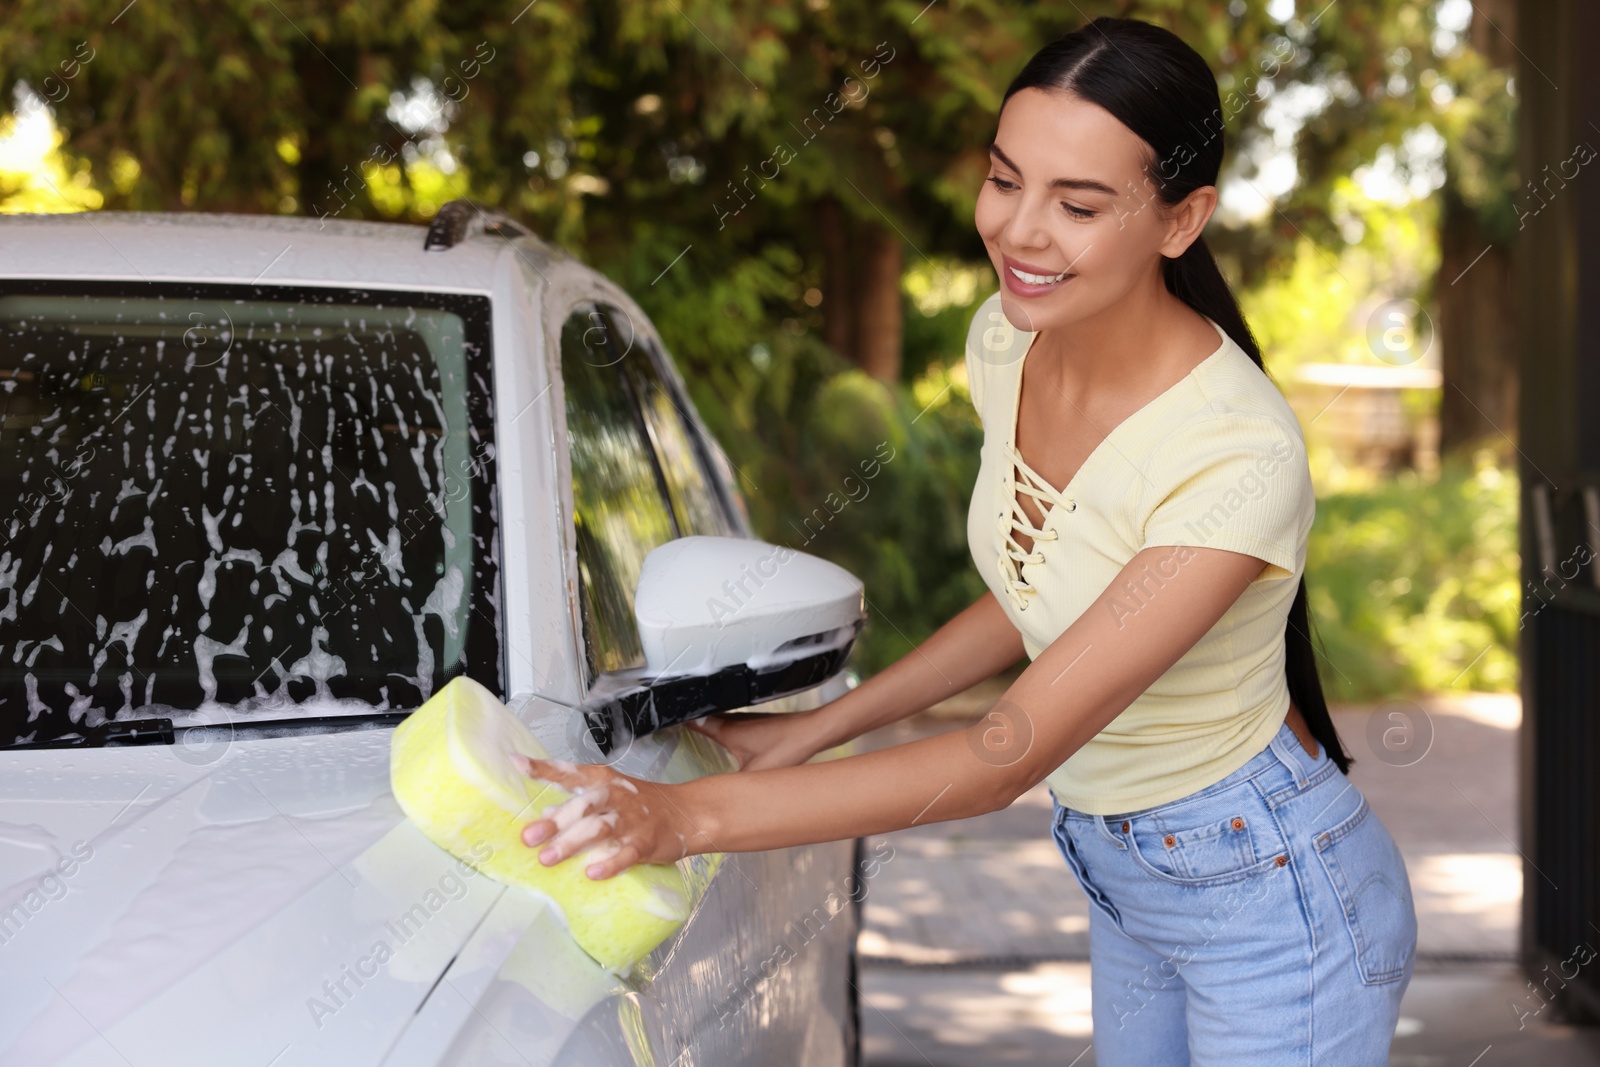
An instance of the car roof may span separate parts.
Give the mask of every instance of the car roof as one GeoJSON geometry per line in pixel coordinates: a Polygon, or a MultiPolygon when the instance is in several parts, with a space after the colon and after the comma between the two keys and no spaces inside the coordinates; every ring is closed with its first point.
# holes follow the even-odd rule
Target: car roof
{"type": "Polygon", "coordinates": [[[183,212],[85,212],[60,214],[0,215],[0,278],[40,278],[176,280],[283,285],[346,285],[364,288],[491,292],[499,262],[515,255],[543,276],[559,264],[588,270],[566,253],[536,237],[479,232],[448,249],[424,251],[428,228],[420,225],[286,216],[183,212]]]}

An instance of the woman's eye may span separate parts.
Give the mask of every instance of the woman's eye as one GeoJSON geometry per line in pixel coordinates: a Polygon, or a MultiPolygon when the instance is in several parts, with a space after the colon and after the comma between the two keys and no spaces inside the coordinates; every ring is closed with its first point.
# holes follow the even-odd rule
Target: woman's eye
{"type": "Polygon", "coordinates": [[[1091,210],[1078,208],[1073,206],[1064,204],[1063,206],[1069,214],[1077,218],[1087,219],[1095,216],[1097,213],[1091,210]]]}
{"type": "Polygon", "coordinates": [[[985,180],[994,184],[996,188],[1009,191],[1017,187],[1014,184],[998,177],[991,176],[985,179],[985,180]]]}

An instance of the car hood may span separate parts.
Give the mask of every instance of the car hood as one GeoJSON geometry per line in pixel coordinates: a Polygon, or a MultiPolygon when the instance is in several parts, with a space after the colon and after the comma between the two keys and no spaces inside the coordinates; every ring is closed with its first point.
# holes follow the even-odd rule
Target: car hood
{"type": "MultiPolygon", "coordinates": [[[[650,960],[627,981],[605,972],[568,938],[558,911],[539,895],[493,882],[434,846],[405,818],[388,790],[389,728],[235,741],[218,752],[196,753],[176,745],[0,752],[0,1062],[34,1064],[273,1064],[568,1063],[579,1045],[591,1056],[627,1030],[650,960]]],[[[634,757],[660,768],[679,739],[672,730],[634,757]]],[[[626,1048],[615,1048],[618,1062],[633,1061],[626,1048]]]]}

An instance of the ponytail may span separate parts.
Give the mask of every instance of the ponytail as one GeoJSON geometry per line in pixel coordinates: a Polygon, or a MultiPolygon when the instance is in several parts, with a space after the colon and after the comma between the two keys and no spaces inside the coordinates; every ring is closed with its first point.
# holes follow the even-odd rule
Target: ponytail
{"type": "MultiPolygon", "coordinates": [[[[1224,117],[1216,79],[1202,57],[1171,31],[1144,21],[1104,16],[1047,44],[1036,53],[1009,84],[1000,106],[1025,87],[1072,94],[1109,112],[1149,146],[1147,165],[1160,202],[1175,206],[1197,188],[1217,185],[1224,153],[1224,117]]],[[[1260,350],[1227,283],[1202,238],[1197,238],[1179,258],[1163,260],[1162,271],[1167,289],[1193,309],[1210,318],[1265,372],[1260,350]]],[[[1344,774],[1352,763],[1333,726],[1319,678],[1311,634],[1305,582],[1302,577],[1288,614],[1284,634],[1287,689],[1314,737],[1344,774]]]]}
{"type": "MultiPolygon", "coordinates": [[[[1321,684],[1311,632],[1305,580],[1302,576],[1288,613],[1285,634],[1285,670],[1290,699],[1301,712],[1312,735],[1345,775],[1354,761],[1343,746],[1332,721],[1321,684]]],[[[1241,312],[1238,303],[1202,237],[1197,237],[1181,256],[1163,260],[1163,276],[1167,289],[1196,311],[1212,319],[1265,372],[1261,351],[1241,312]]]]}

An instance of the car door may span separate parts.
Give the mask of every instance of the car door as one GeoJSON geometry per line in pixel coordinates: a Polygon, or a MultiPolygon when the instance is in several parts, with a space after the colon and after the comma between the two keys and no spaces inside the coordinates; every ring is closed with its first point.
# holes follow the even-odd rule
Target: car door
{"type": "MultiPolygon", "coordinates": [[[[741,535],[747,529],[736,489],[719,473],[715,447],[706,439],[659,340],[638,311],[598,296],[565,307],[560,334],[560,359],[573,497],[572,521],[578,579],[579,625],[590,691],[605,685],[607,675],[644,665],[632,608],[640,566],[647,552],[675,537],[693,534],[741,535]]],[[[691,1047],[697,1063],[848,1063],[853,1025],[849,961],[856,934],[852,841],[727,856],[685,928],[646,963],[651,979],[637,999],[637,1032],[670,1063],[691,1047]]],[[[791,707],[813,706],[844,691],[843,678],[788,700],[791,707]]]]}

